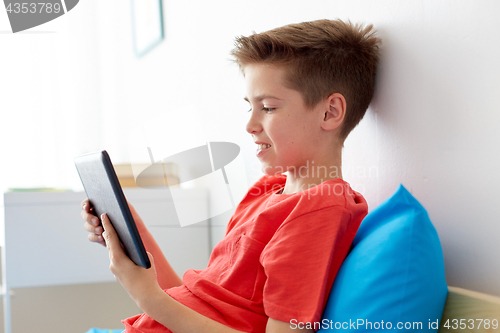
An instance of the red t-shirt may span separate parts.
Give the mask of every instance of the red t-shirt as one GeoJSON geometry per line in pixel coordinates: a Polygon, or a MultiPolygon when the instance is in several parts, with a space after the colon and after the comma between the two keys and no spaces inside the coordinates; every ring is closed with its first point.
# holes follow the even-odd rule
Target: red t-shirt
{"type": "MultiPolygon", "coordinates": [[[[165,290],[171,297],[197,312],[234,329],[246,332],[264,332],[269,317],[289,323],[293,318],[299,322],[319,322],[336,274],[347,254],[360,224],[367,212],[367,203],[361,195],[350,188],[349,184],[341,179],[332,179],[301,192],[287,195],[278,194],[285,185],[286,176],[264,176],[252,187],[236,209],[228,225],[225,237],[213,250],[207,268],[200,270],[188,270],[183,277],[183,286],[165,290]]],[[[166,328],[144,314],[124,320],[127,332],[134,333],[171,332],[166,328]]]]}

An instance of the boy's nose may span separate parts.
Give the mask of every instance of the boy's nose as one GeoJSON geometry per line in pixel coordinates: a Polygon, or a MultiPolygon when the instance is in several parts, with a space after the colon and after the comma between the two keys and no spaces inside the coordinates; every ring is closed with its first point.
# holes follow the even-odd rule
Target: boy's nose
{"type": "Polygon", "coordinates": [[[258,132],[262,131],[262,126],[261,126],[259,121],[253,111],[251,112],[251,116],[246,126],[246,131],[250,134],[258,133],[258,132]]]}

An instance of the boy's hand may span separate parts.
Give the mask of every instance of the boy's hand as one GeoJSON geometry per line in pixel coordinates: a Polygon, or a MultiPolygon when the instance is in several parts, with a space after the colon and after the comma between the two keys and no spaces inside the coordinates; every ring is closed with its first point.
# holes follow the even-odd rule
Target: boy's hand
{"type": "Polygon", "coordinates": [[[145,301],[153,299],[158,295],[164,294],[157,281],[156,273],[153,256],[148,252],[148,256],[151,263],[151,268],[147,269],[136,265],[125,253],[116,233],[106,214],[102,214],[101,219],[104,230],[103,237],[109,252],[110,264],[110,270],[114,275],[116,280],[122,284],[131,297],[142,310],[145,301]]]}
{"type": "Polygon", "coordinates": [[[82,210],[81,215],[85,222],[84,226],[85,230],[89,231],[88,239],[92,242],[98,243],[106,247],[105,241],[102,236],[103,228],[100,223],[99,218],[95,215],[92,207],[91,207],[88,199],[85,199],[81,204],[82,210]]]}
{"type": "MultiPolygon", "coordinates": [[[[102,236],[103,228],[99,219],[95,214],[92,207],[91,207],[88,199],[84,199],[81,204],[82,210],[81,215],[85,222],[84,226],[85,230],[89,231],[88,239],[92,242],[98,243],[104,246],[106,246],[104,238],[102,236]]],[[[139,215],[136,211],[134,207],[127,201],[130,210],[137,227],[140,233],[146,229],[144,223],[139,215]]]]}

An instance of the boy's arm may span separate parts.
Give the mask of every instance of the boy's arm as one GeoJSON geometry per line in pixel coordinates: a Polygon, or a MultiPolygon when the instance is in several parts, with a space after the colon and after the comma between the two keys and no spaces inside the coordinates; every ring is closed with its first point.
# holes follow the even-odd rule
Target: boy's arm
{"type": "MultiPolygon", "coordinates": [[[[210,333],[242,333],[241,331],[237,331],[207,317],[189,308],[178,302],[165,293],[160,286],[156,277],[156,264],[153,255],[147,252],[153,267],[148,269],[135,265],[126,255],[116,234],[106,215],[104,213],[101,217],[103,227],[105,231],[103,234],[109,254],[110,260],[110,268],[115,277],[123,286],[135,302],[147,315],[174,332],[183,333],[197,333],[201,332],[210,333]]],[[[292,332],[290,324],[271,319],[269,319],[266,330],[267,333],[277,333],[292,332]]],[[[302,332],[314,332],[310,330],[302,330],[302,332]]]]}
{"type": "MultiPolygon", "coordinates": [[[[185,333],[189,332],[197,333],[201,332],[208,333],[241,333],[241,332],[228,327],[200,314],[176,301],[165,293],[157,299],[150,301],[143,310],[152,318],[167,327],[174,332],[185,333]]],[[[291,333],[295,332],[314,333],[314,329],[294,328],[289,323],[276,320],[269,318],[266,328],[266,333],[291,333]]]]}
{"type": "Polygon", "coordinates": [[[310,329],[300,328],[298,327],[292,328],[291,324],[289,323],[269,318],[267,324],[266,329],[266,333],[280,333],[297,332],[314,333],[314,330],[310,329]]]}
{"type": "Polygon", "coordinates": [[[115,276],[138,306],[149,316],[172,331],[180,333],[197,333],[201,332],[226,333],[241,333],[200,314],[178,302],[165,293],[160,286],[156,277],[156,264],[151,253],[147,252],[152,265],[150,269],[145,269],[132,262],[125,253],[121,244],[106,214],[102,214],[101,218],[104,231],[103,236],[109,253],[110,261],[110,269],[115,276]]]}

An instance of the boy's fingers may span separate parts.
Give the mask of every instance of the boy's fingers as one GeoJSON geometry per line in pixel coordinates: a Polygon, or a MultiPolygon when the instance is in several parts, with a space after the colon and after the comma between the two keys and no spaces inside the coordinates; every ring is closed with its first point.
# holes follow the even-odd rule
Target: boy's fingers
{"type": "Polygon", "coordinates": [[[93,242],[98,243],[106,247],[106,244],[103,237],[99,235],[93,234],[94,233],[88,235],[88,237],[89,241],[93,242]]]}
{"type": "Polygon", "coordinates": [[[101,219],[104,231],[102,235],[110,253],[110,257],[115,257],[124,253],[120,242],[115,231],[106,214],[102,214],[101,219]]]}
{"type": "Polygon", "coordinates": [[[108,216],[107,218],[107,214],[103,214],[100,216],[103,228],[104,229],[105,237],[110,238],[114,237],[115,230],[114,229],[110,222],[108,216]]]}
{"type": "Polygon", "coordinates": [[[94,215],[85,211],[86,210],[82,210],[81,215],[84,220],[90,224],[91,224],[95,226],[99,226],[99,219],[94,215]]]}
{"type": "Polygon", "coordinates": [[[94,234],[96,234],[96,236],[98,236],[102,235],[103,231],[104,231],[102,226],[95,227],[95,226],[87,222],[84,224],[84,228],[85,230],[94,234]]]}
{"type": "Polygon", "coordinates": [[[92,208],[88,199],[84,199],[81,204],[82,210],[82,216],[83,214],[84,213],[90,213],[92,214],[94,212],[93,207],[92,208]]]}
{"type": "Polygon", "coordinates": [[[81,204],[82,210],[87,211],[89,208],[89,203],[88,199],[84,199],[86,200],[83,200],[81,204]]]}
{"type": "Polygon", "coordinates": [[[93,225],[87,222],[85,222],[84,225],[84,229],[89,232],[95,233],[95,229],[97,228],[93,225]]]}
{"type": "Polygon", "coordinates": [[[89,200],[87,199],[86,199],[81,203],[82,209],[86,212],[93,212],[93,208],[90,204],[89,200]]]}

